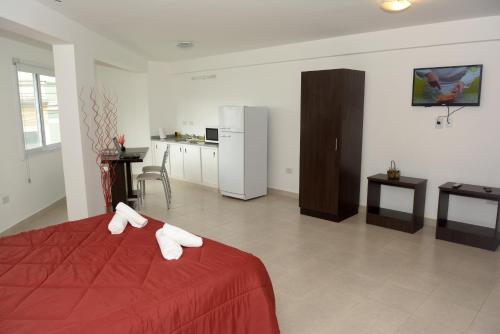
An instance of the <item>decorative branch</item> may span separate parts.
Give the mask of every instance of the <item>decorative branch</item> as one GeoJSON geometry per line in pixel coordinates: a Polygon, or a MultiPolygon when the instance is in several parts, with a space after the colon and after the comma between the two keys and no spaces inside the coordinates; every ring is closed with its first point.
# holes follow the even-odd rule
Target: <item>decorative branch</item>
{"type": "Polygon", "coordinates": [[[83,122],[86,128],[86,135],[91,145],[91,148],[96,157],[95,160],[101,175],[101,186],[105,201],[106,208],[110,208],[112,204],[111,192],[112,186],[115,180],[115,164],[106,162],[103,162],[103,156],[112,154],[115,149],[113,145],[113,139],[117,133],[117,98],[111,96],[106,92],[100,93],[94,88],[90,88],[88,95],[90,102],[90,108],[87,108],[84,97],[86,89],[82,88],[79,93],[80,107],[83,122]],[[98,101],[100,96],[102,102],[98,101]]]}

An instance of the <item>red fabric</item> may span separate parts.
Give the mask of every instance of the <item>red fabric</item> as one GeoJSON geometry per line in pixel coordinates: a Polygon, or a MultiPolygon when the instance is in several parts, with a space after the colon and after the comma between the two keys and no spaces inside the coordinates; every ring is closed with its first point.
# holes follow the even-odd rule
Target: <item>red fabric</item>
{"type": "Polygon", "coordinates": [[[275,312],[274,295],[270,279],[262,262],[252,255],[205,238],[202,248],[185,248],[182,258],[177,261],[167,261],[162,258],[154,233],[163,224],[152,219],[146,227],[139,229],[128,226],[122,235],[111,235],[107,229],[111,215],[102,215],[80,221],[67,223],[0,239],[0,333],[18,334],[55,333],[81,334],[86,333],[163,333],[189,334],[198,333],[243,333],[254,334],[279,333],[275,312]]]}

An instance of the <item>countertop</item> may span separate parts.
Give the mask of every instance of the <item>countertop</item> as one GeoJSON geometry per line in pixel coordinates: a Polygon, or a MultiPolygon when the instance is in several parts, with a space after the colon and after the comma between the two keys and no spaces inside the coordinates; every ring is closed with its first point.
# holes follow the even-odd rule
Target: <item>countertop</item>
{"type": "Polygon", "coordinates": [[[202,141],[197,143],[193,143],[189,142],[184,139],[169,138],[169,137],[162,139],[161,140],[159,136],[151,136],[151,140],[178,144],[189,145],[207,147],[217,148],[219,144],[215,143],[206,143],[202,141]]]}

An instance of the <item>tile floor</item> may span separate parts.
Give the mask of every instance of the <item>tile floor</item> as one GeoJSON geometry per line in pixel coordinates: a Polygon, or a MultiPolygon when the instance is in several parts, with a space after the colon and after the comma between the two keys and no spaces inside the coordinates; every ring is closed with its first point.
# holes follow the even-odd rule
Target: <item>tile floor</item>
{"type": "MultiPolygon", "coordinates": [[[[222,197],[213,190],[174,181],[172,210],[166,211],[161,185],[148,184],[145,207],[141,210],[146,214],[179,226],[191,231],[250,252],[262,259],[270,274],[276,294],[278,319],[283,333],[385,333],[419,333],[423,334],[470,333],[500,333],[500,252],[491,252],[451,243],[435,240],[433,226],[427,226],[421,231],[413,235],[364,224],[364,215],[360,214],[339,224],[299,215],[297,199],[275,194],[246,202],[222,197]]],[[[64,221],[67,216],[63,202],[42,215],[18,225],[3,233],[5,235],[64,221]]]]}

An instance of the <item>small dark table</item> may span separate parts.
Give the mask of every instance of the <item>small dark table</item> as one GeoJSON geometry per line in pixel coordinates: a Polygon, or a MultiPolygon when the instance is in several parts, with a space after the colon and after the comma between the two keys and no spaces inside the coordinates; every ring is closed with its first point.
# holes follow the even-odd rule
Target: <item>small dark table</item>
{"type": "Polygon", "coordinates": [[[436,238],[439,239],[463,244],[488,250],[495,251],[500,243],[499,225],[500,207],[500,188],[491,188],[491,192],[486,192],[484,187],[475,185],[465,184],[458,188],[452,188],[453,183],[449,182],[440,186],[438,210],[438,216],[436,230],[436,238]],[[448,220],[448,216],[449,200],[450,194],[452,195],[497,201],[498,205],[495,227],[491,228],[460,222],[448,220]]]}
{"type": "Polygon", "coordinates": [[[148,151],[149,147],[141,147],[137,148],[127,148],[125,153],[128,155],[136,155],[136,158],[126,157],[121,157],[117,155],[112,155],[103,157],[102,161],[108,163],[114,164],[115,180],[112,186],[112,205],[114,210],[119,202],[122,202],[133,205],[133,201],[129,200],[137,197],[137,193],[133,190],[132,183],[132,178],[131,163],[139,162],[143,162],[144,158],[148,151]]]}
{"type": "Polygon", "coordinates": [[[367,212],[366,223],[393,229],[409,233],[414,233],[423,227],[424,219],[425,200],[427,180],[423,179],[408,177],[401,177],[397,180],[389,180],[386,174],[376,174],[368,178],[367,212]],[[404,212],[383,208],[380,207],[380,197],[382,185],[392,186],[396,187],[414,189],[413,211],[411,214],[404,212]]]}

